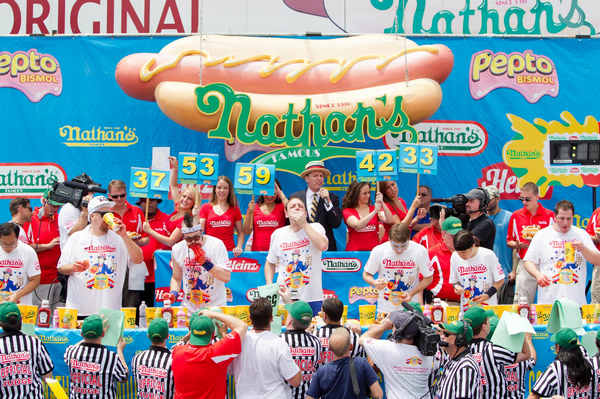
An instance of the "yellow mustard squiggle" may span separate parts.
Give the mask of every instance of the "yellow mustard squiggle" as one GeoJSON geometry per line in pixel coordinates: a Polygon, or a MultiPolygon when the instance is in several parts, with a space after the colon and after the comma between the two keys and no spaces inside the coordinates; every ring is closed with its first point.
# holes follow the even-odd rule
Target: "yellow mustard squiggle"
{"type": "Polygon", "coordinates": [[[218,58],[210,59],[210,55],[205,50],[185,50],[181,52],[171,61],[152,69],[156,63],[156,56],[149,59],[142,67],[140,71],[140,80],[146,82],[150,80],[155,76],[164,71],[173,68],[180,62],[183,57],[191,55],[199,55],[203,58],[202,62],[205,67],[211,67],[223,64],[224,68],[229,68],[252,62],[261,61],[268,61],[269,63],[259,71],[259,76],[263,78],[267,78],[280,69],[286,66],[294,64],[301,64],[298,69],[287,74],[285,79],[289,83],[293,83],[308,71],[318,65],[325,64],[337,64],[340,68],[330,75],[329,81],[335,84],[344,77],[347,72],[355,65],[363,61],[377,59],[382,59],[382,62],[376,65],[376,69],[380,70],[386,67],[395,60],[407,54],[418,52],[428,52],[432,54],[438,54],[438,47],[426,45],[410,48],[390,56],[371,55],[356,57],[348,62],[344,59],[330,58],[313,62],[309,60],[300,58],[279,62],[279,57],[265,54],[259,55],[237,60],[232,56],[225,56],[218,58]]]}

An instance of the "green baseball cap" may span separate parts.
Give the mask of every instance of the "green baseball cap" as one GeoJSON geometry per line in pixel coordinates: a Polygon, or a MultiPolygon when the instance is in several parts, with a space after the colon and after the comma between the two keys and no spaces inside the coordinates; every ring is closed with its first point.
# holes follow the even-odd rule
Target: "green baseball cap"
{"type": "Polygon", "coordinates": [[[149,338],[154,342],[163,340],[168,337],[169,332],[169,328],[168,324],[166,320],[162,318],[154,318],[148,327],[147,333],[149,338]]]}
{"type": "Polygon", "coordinates": [[[551,341],[559,345],[561,348],[570,349],[578,345],[578,339],[577,335],[573,329],[567,328],[561,328],[558,332],[551,336],[551,341]]]}
{"type": "Polygon", "coordinates": [[[489,318],[490,330],[488,336],[485,338],[489,340],[490,340],[499,322],[499,318],[495,315],[490,317],[489,318]]]}
{"type": "Polygon", "coordinates": [[[89,316],[85,318],[82,324],[81,331],[81,335],[86,338],[99,338],[103,336],[104,328],[102,319],[99,315],[95,314],[89,316]]]}
{"type": "Polygon", "coordinates": [[[313,313],[312,309],[308,303],[303,301],[297,301],[286,305],[285,307],[291,317],[296,320],[302,323],[306,326],[309,326],[311,322],[313,317],[313,313]]]}
{"type": "Polygon", "coordinates": [[[205,346],[209,344],[214,334],[215,328],[213,320],[208,317],[201,315],[195,312],[190,319],[189,325],[191,333],[190,341],[189,341],[191,345],[205,346]]]}
{"type": "Polygon", "coordinates": [[[52,189],[47,189],[43,194],[43,198],[47,200],[47,202],[51,205],[57,206],[61,206],[66,204],[55,200],[52,195],[53,193],[52,189]]]}
{"type": "Polygon", "coordinates": [[[473,332],[472,328],[468,322],[465,328],[465,321],[454,321],[450,323],[442,323],[441,325],[442,329],[452,334],[458,335],[464,333],[468,344],[471,342],[473,337],[473,332]]]}
{"type": "Polygon", "coordinates": [[[0,305],[0,322],[6,323],[7,322],[9,317],[15,315],[17,315],[19,319],[21,318],[21,314],[19,309],[17,305],[15,303],[11,302],[5,302],[1,304],[0,305]]]}
{"type": "MultiPolygon", "coordinates": [[[[422,305],[420,303],[416,302],[408,302],[408,306],[409,304],[414,310],[422,315],[423,315],[422,305]]],[[[403,310],[405,309],[403,308],[402,308],[403,310]]]]}
{"type": "Polygon", "coordinates": [[[477,328],[485,323],[486,319],[496,315],[492,310],[486,310],[480,306],[471,306],[464,314],[464,319],[470,322],[473,328],[477,328]]]}
{"type": "Polygon", "coordinates": [[[463,229],[461,221],[457,217],[451,216],[447,218],[446,218],[443,223],[441,227],[442,231],[446,232],[452,235],[456,234],[463,229]]]}

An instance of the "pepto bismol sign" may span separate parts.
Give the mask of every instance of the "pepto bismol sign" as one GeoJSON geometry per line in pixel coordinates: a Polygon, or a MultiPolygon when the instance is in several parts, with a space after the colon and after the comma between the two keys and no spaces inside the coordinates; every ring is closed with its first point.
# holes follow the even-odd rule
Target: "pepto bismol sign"
{"type": "Polygon", "coordinates": [[[56,182],[68,180],[66,174],[60,165],[53,163],[0,163],[0,198],[13,198],[17,197],[36,198],[41,197],[44,192],[56,182]]]}

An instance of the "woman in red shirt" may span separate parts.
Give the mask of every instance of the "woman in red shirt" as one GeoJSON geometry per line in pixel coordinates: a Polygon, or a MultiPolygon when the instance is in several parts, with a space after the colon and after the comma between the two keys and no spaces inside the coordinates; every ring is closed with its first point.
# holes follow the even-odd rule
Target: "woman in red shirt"
{"type": "Polygon", "coordinates": [[[389,210],[384,209],[382,194],[377,192],[375,205],[371,205],[370,200],[370,184],[367,182],[358,182],[354,181],[349,187],[347,192],[342,201],[343,213],[344,220],[348,228],[348,238],[346,246],[346,251],[369,251],[379,244],[379,232],[378,234],[380,220],[378,214],[380,211],[384,210],[383,220],[387,220],[390,215],[389,210]]]}
{"type": "Polygon", "coordinates": [[[277,228],[282,227],[286,224],[285,207],[288,200],[280,188],[278,180],[275,180],[275,195],[271,196],[266,196],[262,195],[258,197],[256,206],[253,200],[249,202],[247,211],[243,226],[245,236],[252,234],[252,242],[251,251],[268,251],[269,249],[271,235],[277,228]]]}
{"type": "Polygon", "coordinates": [[[398,187],[396,181],[391,180],[379,181],[379,187],[383,196],[384,206],[391,212],[391,219],[387,222],[382,223],[385,230],[381,242],[385,242],[389,239],[388,237],[389,231],[393,225],[401,222],[407,214],[408,209],[404,200],[398,196],[398,187]]]}
{"type": "Polygon", "coordinates": [[[229,178],[225,176],[219,176],[217,183],[213,188],[211,201],[200,208],[199,221],[204,228],[205,234],[221,239],[225,245],[228,251],[233,251],[235,257],[241,254],[245,236],[242,227],[242,217],[233,188],[233,184],[229,178]],[[234,230],[238,235],[238,240],[236,246],[234,239],[234,230]]]}

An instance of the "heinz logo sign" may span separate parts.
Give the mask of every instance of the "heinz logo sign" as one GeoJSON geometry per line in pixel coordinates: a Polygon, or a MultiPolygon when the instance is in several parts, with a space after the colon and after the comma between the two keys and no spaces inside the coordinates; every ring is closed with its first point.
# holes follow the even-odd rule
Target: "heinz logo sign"
{"type": "Polygon", "coordinates": [[[230,262],[231,270],[234,272],[241,272],[252,273],[259,272],[260,268],[260,264],[257,260],[249,258],[233,258],[230,262]]]}
{"type": "Polygon", "coordinates": [[[330,272],[355,272],[361,270],[362,264],[360,260],[356,258],[325,258],[322,260],[323,264],[323,271],[330,272]]]}

